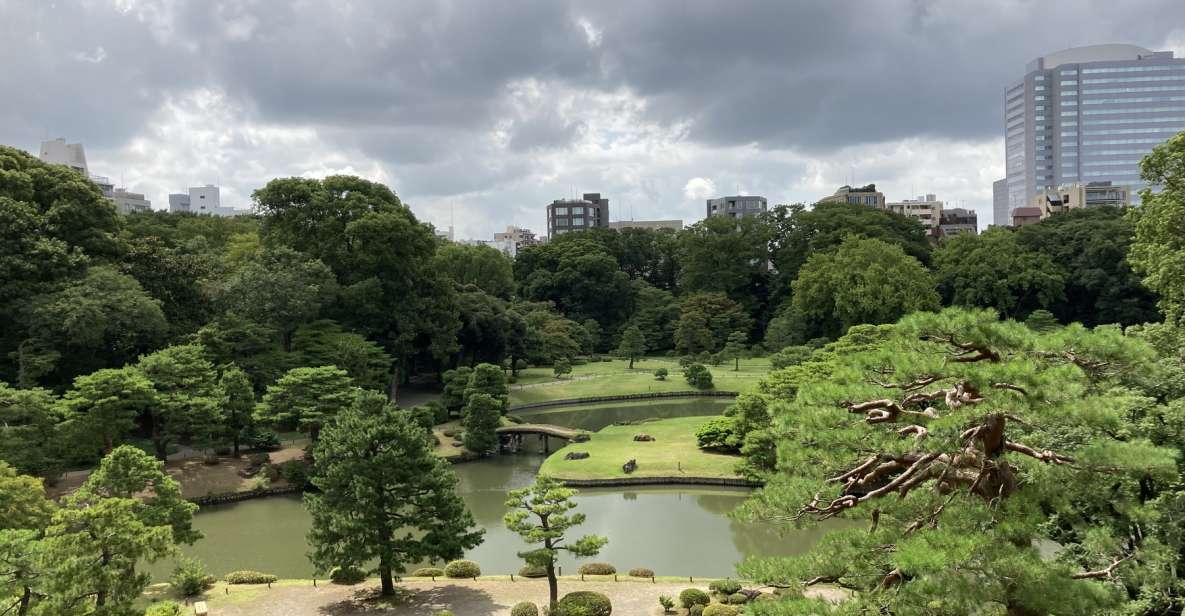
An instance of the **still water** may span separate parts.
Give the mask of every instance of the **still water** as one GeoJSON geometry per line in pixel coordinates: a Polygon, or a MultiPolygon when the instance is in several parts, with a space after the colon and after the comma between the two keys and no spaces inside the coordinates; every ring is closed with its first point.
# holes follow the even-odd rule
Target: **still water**
{"type": "MultiPolygon", "coordinates": [[[[587,514],[587,521],[577,532],[608,536],[609,543],[595,560],[614,564],[623,573],[631,567],[649,567],[661,575],[688,575],[722,577],[735,575],[735,565],[750,555],[792,555],[807,549],[822,535],[823,529],[792,531],[782,535],[772,525],[739,523],[726,515],[744,501],[750,490],[737,488],[656,487],[582,489],[576,498],[579,511],[587,514]]],[[[211,574],[220,576],[231,570],[251,569],[288,577],[311,577],[314,572],[306,557],[310,519],[297,496],[265,498],[203,508],[193,523],[206,537],[183,552],[202,561],[211,574]]],[[[486,529],[484,542],[465,556],[479,563],[486,574],[516,573],[523,563],[515,555],[528,547],[502,524],[506,491],[531,484],[544,457],[536,453],[522,453],[455,465],[460,493],[479,527],[486,529]]],[[[721,413],[721,401],[697,400],[646,406],[582,408],[531,416],[530,420],[593,429],[618,421],[653,416],[686,416],[721,413]]],[[[164,561],[149,569],[159,580],[167,576],[173,565],[164,561]]],[[[563,561],[565,571],[575,571],[573,561],[563,561]]]]}

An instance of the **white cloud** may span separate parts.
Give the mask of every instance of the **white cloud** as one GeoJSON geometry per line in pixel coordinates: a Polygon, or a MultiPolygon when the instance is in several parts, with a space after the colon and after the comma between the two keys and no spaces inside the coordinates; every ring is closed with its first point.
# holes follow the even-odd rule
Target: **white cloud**
{"type": "Polygon", "coordinates": [[[1173,51],[1176,58],[1185,58],[1185,28],[1178,28],[1169,33],[1163,46],[1163,49],[1173,51]]]}
{"type": "Polygon", "coordinates": [[[708,199],[716,195],[716,190],[714,182],[710,179],[699,177],[694,177],[687,181],[683,188],[683,194],[685,198],[690,201],[699,201],[708,199]]]}
{"type": "Polygon", "coordinates": [[[78,61],[96,64],[103,62],[107,56],[106,50],[101,45],[92,52],[77,52],[72,56],[78,61]]]}

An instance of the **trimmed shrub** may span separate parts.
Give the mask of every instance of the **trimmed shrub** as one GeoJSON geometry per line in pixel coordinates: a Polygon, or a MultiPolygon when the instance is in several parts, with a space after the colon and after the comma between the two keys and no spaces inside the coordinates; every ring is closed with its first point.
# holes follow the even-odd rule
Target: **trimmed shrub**
{"type": "Polygon", "coordinates": [[[723,602],[728,604],[735,605],[740,605],[745,603],[749,600],[749,596],[745,594],[740,592],[736,592],[727,596],[723,602]]]}
{"type": "Polygon", "coordinates": [[[425,567],[417,569],[412,572],[412,577],[444,577],[445,573],[442,569],[435,567],[425,567]]]}
{"type": "Polygon", "coordinates": [[[681,592],[679,596],[680,605],[685,608],[690,608],[695,605],[708,605],[711,601],[710,596],[705,592],[699,589],[693,588],[688,588],[681,592]]]}
{"type": "Polygon", "coordinates": [[[675,606],[675,601],[670,597],[665,595],[661,595],[658,597],[658,601],[663,610],[664,614],[672,612],[675,606]]]}
{"type": "Polygon", "coordinates": [[[605,563],[587,563],[582,565],[578,569],[578,573],[586,575],[612,575],[616,573],[616,569],[613,565],[605,563]]]}
{"type": "Polygon", "coordinates": [[[703,607],[702,616],[737,616],[742,613],[742,608],[733,605],[717,604],[713,604],[703,607]]]}
{"type": "Polygon", "coordinates": [[[277,581],[277,576],[249,570],[242,570],[228,573],[224,576],[224,580],[229,584],[262,584],[271,583],[277,581]]]}
{"type": "Polygon", "coordinates": [[[195,596],[212,587],[214,582],[213,578],[207,574],[202,564],[197,559],[183,558],[173,572],[169,582],[172,588],[185,597],[195,596]]]}
{"type": "Polygon", "coordinates": [[[568,594],[561,598],[556,607],[553,616],[574,616],[587,614],[589,616],[610,616],[612,612],[611,601],[605,594],[589,591],[576,591],[568,594]]]}
{"type": "Polygon", "coordinates": [[[547,575],[545,567],[530,565],[526,565],[519,569],[518,576],[529,578],[541,578],[547,575]]]}
{"type": "Polygon", "coordinates": [[[727,579],[725,580],[717,580],[710,583],[709,588],[711,592],[718,593],[724,595],[730,595],[739,592],[743,585],[739,582],[734,580],[727,579]]]}
{"type": "Polygon", "coordinates": [[[540,613],[538,608],[534,603],[526,602],[520,602],[513,606],[511,613],[511,616],[539,616],[540,613]]]}
{"type": "Polygon", "coordinates": [[[277,433],[268,429],[256,429],[245,437],[243,444],[248,448],[259,451],[274,451],[281,448],[281,442],[277,433]]]}
{"type": "Polygon", "coordinates": [[[247,456],[248,466],[258,469],[266,464],[270,463],[270,455],[266,453],[255,453],[247,456]]]}
{"type": "Polygon", "coordinates": [[[664,368],[658,368],[654,373],[655,379],[661,381],[665,380],[669,374],[668,369],[664,368]]]}
{"type": "Polygon", "coordinates": [[[553,363],[553,375],[558,379],[564,375],[572,372],[571,362],[568,359],[560,358],[553,363]]]}
{"type": "Polygon", "coordinates": [[[702,616],[705,606],[701,604],[697,604],[689,608],[689,616],[702,616]]]}
{"type": "Polygon", "coordinates": [[[310,482],[310,465],[302,460],[298,459],[286,462],[281,464],[277,467],[279,472],[280,477],[293,486],[303,490],[309,486],[310,482]]]}
{"type": "Polygon", "coordinates": [[[736,418],[724,416],[712,418],[698,429],[696,433],[697,445],[701,449],[726,453],[739,453],[743,440],[743,435],[738,432],[736,418]]]}
{"type": "Polygon", "coordinates": [[[176,601],[163,601],[152,605],[145,611],[145,616],[184,616],[186,613],[186,607],[176,601]]]}
{"type": "Polygon", "coordinates": [[[646,568],[642,568],[640,567],[629,570],[628,575],[632,577],[648,578],[652,578],[655,574],[653,570],[646,568]]]}
{"type": "Polygon", "coordinates": [[[713,387],[712,375],[709,369],[701,363],[693,363],[685,368],[683,372],[685,379],[689,385],[697,389],[705,390],[713,387]]]}
{"type": "Polygon", "coordinates": [[[366,573],[361,569],[354,567],[335,567],[330,572],[329,576],[332,583],[343,585],[354,585],[365,581],[366,577],[366,573]]]}
{"type": "Polygon", "coordinates": [[[480,567],[475,562],[467,560],[457,560],[448,563],[444,568],[444,572],[447,577],[459,579],[475,578],[481,575],[480,567]]]}

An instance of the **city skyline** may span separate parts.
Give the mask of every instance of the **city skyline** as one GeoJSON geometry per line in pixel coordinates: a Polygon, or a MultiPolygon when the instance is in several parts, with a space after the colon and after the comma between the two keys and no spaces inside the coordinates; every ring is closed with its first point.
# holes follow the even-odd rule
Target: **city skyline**
{"type": "Polygon", "coordinates": [[[594,190],[613,200],[613,219],[702,219],[705,198],[738,194],[763,195],[770,204],[817,201],[844,184],[875,183],[892,201],[932,192],[978,213],[982,225],[992,221],[992,182],[1006,175],[999,98],[1029,61],[1064,48],[1105,43],[1132,44],[1185,57],[1185,10],[1179,3],[1149,0],[1132,7],[1067,2],[992,4],[993,11],[968,10],[968,2],[879,2],[799,6],[753,1],[741,12],[711,2],[671,6],[550,2],[514,4],[495,11],[481,3],[335,7],[312,14],[284,3],[234,6],[137,1],[97,2],[76,6],[10,3],[0,6],[10,68],[0,78],[12,100],[0,112],[0,141],[35,152],[41,141],[57,137],[86,144],[91,170],[114,177],[164,210],[170,191],[216,182],[228,204],[247,205],[251,192],[273,177],[349,172],[389,184],[421,219],[447,229],[452,209],[458,237],[488,237],[508,224],[546,229],[545,206],[555,199],[594,190]],[[1049,22],[1059,24],[1057,36],[1047,35],[1049,22]]]}

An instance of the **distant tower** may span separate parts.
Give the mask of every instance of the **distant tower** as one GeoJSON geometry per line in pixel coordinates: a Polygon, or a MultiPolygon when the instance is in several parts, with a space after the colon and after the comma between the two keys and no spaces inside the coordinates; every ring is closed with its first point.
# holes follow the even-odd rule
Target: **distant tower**
{"type": "Polygon", "coordinates": [[[69,144],[62,137],[53,140],[41,142],[39,158],[46,163],[64,165],[76,170],[89,179],[89,173],[84,148],[81,143],[69,144]]]}

